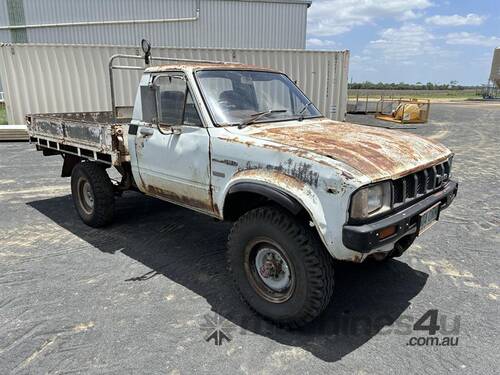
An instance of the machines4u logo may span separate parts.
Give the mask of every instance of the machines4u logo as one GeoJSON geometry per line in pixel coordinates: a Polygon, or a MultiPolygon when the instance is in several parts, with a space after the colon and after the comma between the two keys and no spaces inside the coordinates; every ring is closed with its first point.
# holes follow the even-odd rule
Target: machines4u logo
{"type": "Polygon", "coordinates": [[[204,314],[204,321],[200,325],[200,329],[205,333],[204,338],[205,341],[209,342],[213,340],[214,344],[218,346],[222,345],[224,341],[230,342],[233,338],[231,333],[235,328],[232,323],[231,323],[217,314],[216,313],[212,314],[204,314]]]}

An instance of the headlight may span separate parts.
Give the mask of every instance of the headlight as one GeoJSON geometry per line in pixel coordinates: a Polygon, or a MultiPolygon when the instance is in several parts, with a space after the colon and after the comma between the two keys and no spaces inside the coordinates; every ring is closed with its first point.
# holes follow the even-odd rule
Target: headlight
{"type": "Polygon", "coordinates": [[[375,185],[366,187],[359,190],[352,197],[350,215],[352,219],[365,219],[371,216],[390,210],[391,206],[391,182],[384,182],[375,185]]]}

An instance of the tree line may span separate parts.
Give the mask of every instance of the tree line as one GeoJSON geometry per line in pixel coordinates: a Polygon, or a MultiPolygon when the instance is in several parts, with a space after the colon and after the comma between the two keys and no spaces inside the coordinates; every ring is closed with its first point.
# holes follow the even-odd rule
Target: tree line
{"type": "Polygon", "coordinates": [[[469,86],[461,85],[456,81],[452,81],[449,83],[442,84],[438,84],[430,82],[426,83],[417,82],[413,84],[403,82],[397,83],[385,83],[381,82],[377,83],[367,81],[359,83],[349,83],[349,89],[368,89],[391,90],[457,90],[474,89],[478,86],[469,86]]]}

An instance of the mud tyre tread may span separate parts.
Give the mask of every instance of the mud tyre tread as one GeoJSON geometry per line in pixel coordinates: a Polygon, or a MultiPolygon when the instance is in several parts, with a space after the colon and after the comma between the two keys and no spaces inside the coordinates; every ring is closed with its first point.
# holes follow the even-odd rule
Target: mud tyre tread
{"type": "Polygon", "coordinates": [[[113,221],[114,211],[114,190],[113,185],[104,167],[94,162],[83,162],[76,165],[72,171],[71,180],[72,195],[74,204],[77,211],[83,222],[88,225],[95,228],[103,227],[108,225],[113,221]],[[91,213],[87,213],[81,206],[78,190],[78,182],[80,178],[86,178],[90,184],[94,197],[94,206],[91,213]]]}
{"type": "Polygon", "coordinates": [[[241,297],[253,311],[277,325],[287,329],[297,329],[309,323],[321,314],[327,307],[333,294],[334,284],[334,273],[332,257],[325,249],[317,234],[309,227],[283,209],[272,206],[267,206],[254,209],[245,214],[234,224],[229,236],[227,247],[227,253],[228,265],[241,297]],[[259,236],[263,234],[280,243],[292,260],[293,266],[298,269],[295,294],[300,294],[301,298],[291,297],[289,301],[278,304],[274,304],[259,296],[248,280],[244,267],[245,251],[245,244],[252,235],[259,236]]]}

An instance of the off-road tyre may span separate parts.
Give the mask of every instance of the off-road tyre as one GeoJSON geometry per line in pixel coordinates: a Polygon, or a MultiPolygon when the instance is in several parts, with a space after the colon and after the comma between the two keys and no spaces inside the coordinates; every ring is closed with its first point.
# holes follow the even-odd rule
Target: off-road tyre
{"type": "Polygon", "coordinates": [[[243,215],[234,225],[229,235],[227,256],[229,268],[242,298],[254,311],[266,319],[283,328],[294,329],[301,327],[312,321],[322,313],[329,303],[333,293],[334,283],[334,274],[332,256],[327,252],[314,229],[303,223],[283,209],[271,206],[267,206],[254,209],[243,215]],[[281,298],[279,302],[268,300],[269,296],[256,286],[256,278],[262,278],[252,260],[252,244],[258,241],[269,241],[277,247],[279,252],[288,263],[293,279],[293,292],[287,291],[288,298],[281,298]]]}
{"type": "Polygon", "coordinates": [[[113,185],[104,167],[95,162],[83,162],[78,164],[73,168],[71,176],[71,184],[73,201],[76,209],[83,222],[89,226],[97,228],[105,226],[112,222],[114,213],[114,192],[113,185]]]}

